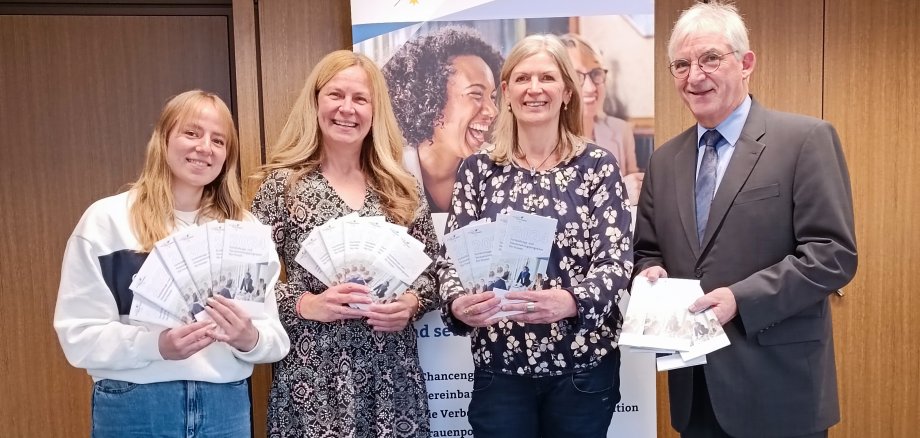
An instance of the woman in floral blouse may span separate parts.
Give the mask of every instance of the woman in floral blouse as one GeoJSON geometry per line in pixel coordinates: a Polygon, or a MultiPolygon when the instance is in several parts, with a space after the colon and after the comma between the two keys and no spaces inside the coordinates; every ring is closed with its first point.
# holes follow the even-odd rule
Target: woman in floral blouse
{"type": "Polygon", "coordinates": [[[273,230],[273,237],[286,268],[287,280],[276,288],[280,318],[292,341],[290,355],[274,365],[268,417],[268,436],[324,438],[429,437],[428,409],[424,378],[419,365],[416,334],[410,320],[438,307],[439,300],[433,268],[426,270],[397,301],[385,304],[371,304],[366,311],[352,308],[349,303],[370,303],[370,290],[366,285],[347,282],[328,287],[295,261],[301,243],[314,228],[352,212],[362,216],[383,215],[391,222],[408,227],[408,234],[424,243],[429,257],[437,253],[437,241],[426,202],[414,178],[401,167],[402,141],[390,104],[382,74],[368,57],[348,51],[336,51],[323,58],[312,71],[283,129],[274,154],[264,168],[264,179],[252,206],[252,212],[273,230]]]}
{"type": "Polygon", "coordinates": [[[564,45],[554,36],[532,35],[514,46],[501,72],[503,102],[492,146],[466,159],[459,168],[448,226],[449,232],[481,218],[492,218],[511,209],[559,219],[546,276],[534,291],[511,292],[506,296],[525,303],[502,305],[492,292],[474,293],[465,290],[448,260],[440,267],[443,320],[454,333],[470,335],[475,367],[474,389],[468,415],[476,437],[604,437],[619,397],[619,352],[615,340],[623,318],[617,303],[626,292],[632,268],[632,252],[629,233],[631,219],[616,159],[610,153],[582,138],[580,87],[564,45]],[[525,312],[505,319],[488,319],[500,310],[517,310],[525,312]]]}

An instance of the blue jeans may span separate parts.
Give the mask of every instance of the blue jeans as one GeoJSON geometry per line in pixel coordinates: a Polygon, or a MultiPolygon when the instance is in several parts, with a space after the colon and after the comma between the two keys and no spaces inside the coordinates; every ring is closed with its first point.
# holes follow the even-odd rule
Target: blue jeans
{"type": "Polygon", "coordinates": [[[602,438],[606,436],[615,405],[620,400],[619,383],[620,353],[618,349],[603,358],[596,367],[571,374],[543,377],[504,375],[476,368],[474,375],[474,387],[469,408],[469,419],[475,438],[572,438],[602,438]]]}
{"type": "Polygon", "coordinates": [[[221,437],[234,438],[251,436],[250,394],[247,380],[221,384],[191,381],[177,381],[146,384],[138,384],[115,380],[108,379],[95,382],[92,400],[92,438],[149,437],[177,438],[182,437],[221,437]]]}

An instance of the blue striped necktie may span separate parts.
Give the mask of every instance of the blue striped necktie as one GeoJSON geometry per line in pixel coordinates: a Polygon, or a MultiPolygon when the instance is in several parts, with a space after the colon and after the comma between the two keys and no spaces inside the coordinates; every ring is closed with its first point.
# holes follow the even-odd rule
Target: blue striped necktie
{"type": "Polygon", "coordinates": [[[696,214],[698,238],[701,245],[706,228],[710,210],[711,203],[715,193],[718,162],[718,156],[716,146],[722,138],[721,134],[714,129],[706,131],[703,135],[701,140],[704,148],[703,158],[699,170],[696,182],[696,214]]]}

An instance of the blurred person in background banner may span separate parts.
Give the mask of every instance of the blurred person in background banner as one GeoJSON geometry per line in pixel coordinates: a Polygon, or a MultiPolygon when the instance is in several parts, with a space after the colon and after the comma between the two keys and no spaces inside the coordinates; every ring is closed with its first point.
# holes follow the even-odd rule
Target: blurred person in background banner
{"type": "Polygon", "coordinates": [[[475,370],[473,393],[469,408],[469,421],[477,438],[605,437],[619,394],[620,353],[615,340],[623,318],[617,304],[626,293],[632,266],[630,235],[631,214],[615,156],[582,137],[580,82],[562,42],[553,35],[532,35],[521,40],[511,51],[501,73],[502,105],[491,145],[464,160],[460,167],[447,228],[451,232],[481,218],[495,219],[509,209],[558,219],[545,278],[537,275],[535,289],[508,293],[506,298],[523,302],[502,305],[493,292],[476,293],[461,283],[450,260],[439,259],[444,324],[456,334],[470,336],[475,370]],[[505,319],[489,319],[500,310],[523,312],[505,319]]]}
{"type": "Polygon", "coordinates": [[[583,38],[575,34],[566,34],[561,37],[567,48],[574,67],[580,78],[580,90],[582,101],[582,120],[585,135],[598,145],[614,154],[620,167],[621,175],[626,186],[631,204],[635,205],[638,201],[643,175],[640,171],[637,163],[635,137],[629,122],[604,113],[603,107],[607,94],[607,82],[608,70],[602,65],[600,56],[583,38]]]}
{"type": "Polygon", "coordinates": [[[353,212],[361,216],[385,216],[389,222],[408,227],[408,234],[425,244],[425,253],[434,258],[439,247],[426,202],[415,179],[401,165],[403,145],[382,74],[373,62],[363,55],[343,50],[326,55],[311,71],[274,148],[273,154],[257,176],[263,180],[252,205],[252,212],[273,230],[273,236],[287,272],[287,281],[277,288],[281,320],[292,340],[291,353],[274,366],[268,418],[268,437],[429,437],[429,419],[425,379],[419,364],[416,332],[411,323],[440,304],[434,273],[430,267],[395,302],[371,304],[371,290],[364,284],[345,282],[328,287],[295,261],[302,241],[317,227],[353,212]],[[366,311],[348,306],[357,303],[369,304],[366,311]]]}
{"type": "Polygon", "coordinates": [[[480,37],[473,28],[449,26],[428,34],[418,36],[400,47],[383,68],[399,126],[408,144],[404,156],[405,167],[418,179],[423,188],[432,212],[439,213],[448,212],[457,169],[461,160],[480,149],[485,142],[497,113],[496,103],[497,79],[502,62],[500,54],[480,37]]]}
{"type": "Polygon", "coordinates": [[[217,95],[195,90],[177,95],[166,103],[148,143],[145,164],[137,182],[126,192],[97,201],[84,214],[69,240],[65,251],[54,323],[64,354],[73,366],[86,369],[94,381],[92,401],[92,436],[96,438],[117,437],[182,436],[192,433],[200,436],[233,438],[251,435],[249,380],[254,364],[279,361],[289,351],[289,340],[279,321],[274,293],[265,299],[265,317],[254,319],[226,297],[218,294],[197,306],[212,318],[171,328],[128,319],[135,295],[129,288],[133,277],[147,259],[156,242],[181,229],[210,221],[239,220],[255,221],[242,205],[238,171],[239,145],[230,110],[217,95]]]}

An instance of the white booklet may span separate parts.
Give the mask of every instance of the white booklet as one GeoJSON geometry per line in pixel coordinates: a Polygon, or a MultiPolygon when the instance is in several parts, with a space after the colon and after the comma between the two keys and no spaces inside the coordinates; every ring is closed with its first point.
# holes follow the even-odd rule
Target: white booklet
{"type": "Polygon", "coordinates": [[[325,248],[319,233],[313,230],[301,244],[298,254],[295,257],[295,261],[316,277],[322,282],[328,286],[332,285],[331,274],[331,264],[328,264],[330,272],[326,271],[318,258],[314,258],[313,254],[318,254],[329,255],[325,252],[325,248]]]}
{"type": "MultiPolygon", "coordinates": [[[[498,215],[495,222],[476,221],[445,235],[445,248],[465,289],[473,293],[492,291],[499,296],[502,305],[516,303],[506,299],[505,295],[510,291],[535,290],[542,288],[557,226],[557,219],[511,210],[505,214],[498,215]]],[[[502,311],[492,317],[499,318],[517,313],[502,311]]]]}
{"type": "Polygon", "coordinates": [[[171,327],[192,321],[189,305],[183,299],[173,279],[160,259],[158,252],[155,247],[146,259],[151,262],[145,262],[133,277],[130,289],[135,292],[134,301],[143,301],[136,306],[132,306],[130,317],[136,319],[171,327]],[[152,307],[158,307],[162,312],[147,312],[152,307]],[[138,312],[146,311],[143,316],[138,312]],[[138,300],[139,296],[144,300],[138,300]]]}
{"type": "Polygon", "coordinates": [[[232,299],[254,319],[265,317],[264,302],[280,269],[280,265],[271,254],[275,249],[270,233],[270,228],[258,223],[227,220],[223,223],[211,222],[206,225],[187,227],[158,242],[134,277],[130,286],[135,297],[128,317],[134,320],[172,327],[209,317],[204,311],[208,298],[218,294],[232,299]]]}
{"type": "MultiPolygon", "coordinates": [[[[408,234],[406,227],[390,224],[383,216],[361,217],[354,213],[330,221],[313,229],[303,242],[295,260],[318,279],[328,286],[349,282],[364,285],[371,289],[371,301],[382,303],[393,301],[403,294],[432,262],[425,252],[425,245],[408,234]]],[[[367,308],[363,304],[354,306],[360,308],[367,308]]]]}
{"type": "Polygon", "coordinates": [[[225,221],[224,242],[222,257],[222,272],[231,286],[215,292],[234,299],[253,317],[264,316],[264,305],[269,283],[280,272],[280,266],[273,258],[271,252],[275,250],[271,236],[271,228],[261,224],[249,222],[225,221]]]}
{"type": "Polygon", "coordinates": [[[212,290],[218,290],[226,285],[226,278],[221,278],[222,260],[225,224],[217,221],[207,222],[205,226],[208,242],[208,249],[211,268],[212,290]]]}
{"type": "Polygon", "coordinates": [[[174,234],[173,238],[190,276],[197,289],[199,297],[207,298],[211,295],[211,291],[216,285],[211,283],[211,269],[209,243],[207,227],[196,226],[188,227],[174,234]]]}
{"type": "Polygon", "coordinates": [[[668,356],[658,358],[660,370],[705,363],[705,354],[729,345],[729,341],[711,308],[697,314],[690,313],[687,309],[703,293],[698,280],[660,278],[653,285],[644,277],[639,277],[634,280],[629,302],[618,342],[623,346],[629,346],[635,352],[674,353],[668,356]]]}
{"type": "MultiPolygon", "coordinates": [[[[154,244],[159,256],[176,285],[184,302],[188,304],[191,314],[194,315],[203,310],[206,303],[206,291],[199,290],[199,286],[196,285],[188,266],[185,261],[180,252],[173,234],[154,244]]],[[[151,261],[149,256],[147,262],[151,261]]]]}

